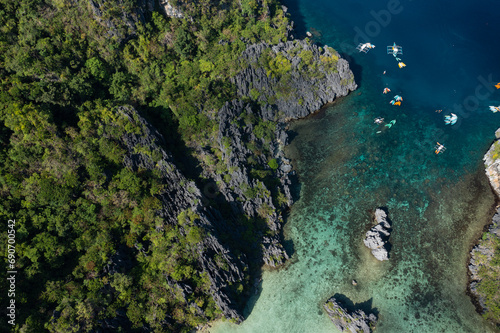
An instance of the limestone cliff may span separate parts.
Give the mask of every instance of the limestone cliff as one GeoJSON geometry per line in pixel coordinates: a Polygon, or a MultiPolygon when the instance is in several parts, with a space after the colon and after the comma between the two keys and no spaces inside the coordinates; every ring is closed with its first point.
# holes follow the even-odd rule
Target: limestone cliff
{"type": "Polygon", "coordinates": [[[222,175],[213,175],[220,185],[219,189],[237,214],[244,214],[251,217],[259,216],[265,219],[272,234],[262,238],[263,260],[267,265],[274,267],[283,263],[288,257],[280,243],[279,234],[283,221],[280,211],[269,195],[270,191],[279,191],[286,199],[285,205],[290,206],[293,200],[289,189],[291,167],[283,152],[283,147],[289,142],[284,123],[288,120],[304,117],[316,111],[325,104],[346,95],[357,87],[352,73],[346,61],[330,48],[322,49],[305,41],[294,40],[271,47],[264,43],[249,45],[240,58],[247,65],[233,80],[240,98],[227,103],[218,113],[219,127],[218,144],[223,154],[222,158],[227,164],[229,182],[222,182],[222,175]],[[264,169],[271,170],[268,159],[274,159],[277,163],[273,173],[279,181],[272,189],[250,175],[251,169],[250,161],[264,169]],[[273,73],[273,70],[259,64],[264,56],[276,59],[281,56],[281,62],[287,65],[285,73],[273,73]],[[265,138],[258,135],[259,126],[266,122],[273,126],[271,134],[265,138]],[[248,188],[257,191],[257,198],[248,197],[248,188]],[[256,154],[251,148],[257,146],[259,150],[267,153],[256,154]],[[259,125],[247,120],[252,117],[259,119],[259,125]]]}
{"type": "MultiPolygon", "coordinates": [[[[500,275],[500,255],[499,251],[500,239],[500,209],[498,206],[496,212],[492,219],[492,223],[474,248],[470,251],[469,275],[470,279],[469,290],[476,303],[477,310],[487,319],[500,326],[500,319],[498,315],[500,307],[498,300],[500,296],[500,284],[498,278],[500,275]]],[[[485,171],[491,186],[496,195],[500,197],[500,145],[498,140],[500,137],[500,129],[496,131],[497,141],[494,142],[488,151],[484,156],[485,167],[485,171]]]]}
{"type": "MultiPolygon", "coordinates": [[[[490,148],[486,154],[485,154],[483,159],[485,163],[485,170],[491,185],[496,194],[500,197],[500,145],[499,141],[495,141],[490,148]]],[[[500,129],[496,131],[496,138],[498,139],[500,136],[500,129]]]]}
{"type": "MultiPolygon", "coordinates": [[[[163,148],[164,138],[131,107],[121,107],[118,111],[131,123],[141,129],[140,133],[135,132],[127,133],[123,138],[123,142],[128,151],[123,162],[128,167],[133,170],[149,171],[158,173],[162,180],[163,189],[158,196],[162,203],[162,207],[158,213],[167,223],[175,225],[179,224],[178,217],[183,211],[190,210],[196,214],[197,218],[194,223],[205,230],[207,235],[197,247],[199,255],[199,268],[208,275],[211,285],[210,290],[213,298],[226,317],[238,321],[242,319],[239,309],[235,302],[236,295],[230,285],[244,282],[244,272],[248,266],[244,256],[236,257],[227,246],[219,240],[220,232],[216,226],[224,222],[219,220],[217,211],[202,205],[202,195],[194,182],[190,181],[178,170],[172,156],[163,148]],[[224,263],[225,269],[220,269],[220,261],[224,263]]],[[[166,277],[170,284],[175,284],[182,294],[189,294],[191,287],[186,285],[177,284],[166,277]]],[[[160,225],[157,231],[162,231],[160,225]]]]}

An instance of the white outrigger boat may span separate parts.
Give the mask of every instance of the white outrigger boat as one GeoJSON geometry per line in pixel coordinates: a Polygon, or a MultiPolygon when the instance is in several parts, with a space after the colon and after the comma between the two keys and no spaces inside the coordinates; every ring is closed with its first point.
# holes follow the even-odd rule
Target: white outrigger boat
{"type": "Polygon", "coordinates": [[[361,43],[355,48],[360,52],[367,53],[369,50],[375,48],[375,45],[374,45],[370,43],[361,43]]]}
{"type": "Polygon", "coordinates": [[[397,57],[397,55],[402,55],[403,53],[403,49],[401,46],[397,45],[395,43],[391,46],[387,46],[387,54],[391,54],[395,57],[397,57]]]}
{"type": "Polygon", "coordinates": [[[437,145],[435,147],[435,154],[439,154],[444,152],[446,149],[446,147],[438,142],[437,141],[437,145]]]}

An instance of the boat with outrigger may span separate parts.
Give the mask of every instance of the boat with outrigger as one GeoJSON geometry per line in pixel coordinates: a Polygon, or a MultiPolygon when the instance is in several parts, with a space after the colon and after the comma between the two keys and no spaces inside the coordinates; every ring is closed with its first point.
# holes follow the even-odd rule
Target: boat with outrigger
{"type": "Polygon", "coordinates": [[[434,149],[435,149],[435,154],[439,154],[444,152],[446,149],[446,148],[442,143],[441,145],[438,141],[437,143],[434,149]]]}
{"type": "Polygon", "coordinates": [[[395,57],[396,57],[403,54],[403,48],[395,43],[393,45],[387,46],[387,54],[391,54],[395,57]]]}
{"type": "Polygon", "coordinates": [[[367,53],[369,50],[375,48],[375,45],[374,45],[370,43],[361,43],[355,48],[360,52],[367,53]]]}

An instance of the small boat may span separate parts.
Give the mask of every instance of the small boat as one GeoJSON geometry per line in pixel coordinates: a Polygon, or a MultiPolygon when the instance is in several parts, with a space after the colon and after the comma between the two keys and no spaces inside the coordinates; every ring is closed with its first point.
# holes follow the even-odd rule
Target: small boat
{"type": "Polygon", "coordinates": [[[374,123],[379,124],[383,123],[384,119],[385,118],[377,117],[379,118],[375,118],[374,123]]]}
{"type": "Polygon", "coordinates": [[[397,55],[401,55],[403,54],[403,50],[401,46],[397,45],[394,42],[392,46],[387,46],[387,54],[392,54],[395,58],[397,55]]]}
{"type": "Polygon", "coordinates": [[[396,120],[392,120],[387,124],[385,125],[386,127],[391,128],[396,122],[396,120]]]}
{"type": "Polygon", "coordinates": [[[356,48],[359,52],[363,52],[366,53],[371,49],[375,48],[375,45],[374,45],[370,43],[360,43],[356,48]]]}
{"type": "Polygon", "coordinates": [[[495,113],[496,112],[500,111],[500,106],[489,106],[490,110],[491,111],[495,113]]]}
{"type": "Polygon", "coordinates": [[[401,105],[401,101],[403,101],[403,98],[399,95],[395,95],[397,96],[394,96],[393,100],[390,101],[390,104],[395,105],[401,106],[399,105],[401,105]]]}
{"type": "Polygon", "coordinates": [[[437,143],[435,147],[435,154],[439,154],[444,152],[446,149],[446,147],[438,142],[437,143]]]}
{"type": "Polygon", "coordinates": [[[407,67],[406,66],[406,64],[402,62],[399,62],[398,64],[399,68],[407,67]]]}
{"type": "Polygon", "coordinates": [[[457,121],[458,118],[456,114],[452,113],[450,115],[446,115],[444,120],[446,125],[447,124],[454,125],[457,121]]]}
{"type": "Polygon", "coordinates": [[[391,91],[390,89],[386,87],[385,89],[384,87],[383,94],[386,94],[391,91]]]}
{"type": "Polygon", "coordinates": [[[495,83],[495,87],[498,89],[500,89],[500,82],[496,84],[495,83]]]}

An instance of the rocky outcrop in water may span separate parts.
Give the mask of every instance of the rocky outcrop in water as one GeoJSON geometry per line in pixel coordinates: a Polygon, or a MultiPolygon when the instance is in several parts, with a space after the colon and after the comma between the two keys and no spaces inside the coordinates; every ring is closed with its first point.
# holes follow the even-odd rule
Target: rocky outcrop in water
{"type": "Polygon", "coordinates": [[[363,310],[357,309],[353,311],[349,311],[341,302],[334,297],[332,297],[324,304],[324,308],[337,329],[342,332],[359,333],[359,332],[368,333],[372,331],[377,321],[377,317],[371,313],[367,315],[363,310]]]}
{"type": "Polygon", "coordinates": [[[380,261],[389,260],[389,247],[388,240],[390,236],[391,229],[391,225],[387,216],[386,212],[381,208],[377,208],[375,212],[375,220],[378,224],[370,229],[366,234],[364,241],[365,246],[369,248],[376,259],[380,261]]]}

